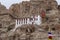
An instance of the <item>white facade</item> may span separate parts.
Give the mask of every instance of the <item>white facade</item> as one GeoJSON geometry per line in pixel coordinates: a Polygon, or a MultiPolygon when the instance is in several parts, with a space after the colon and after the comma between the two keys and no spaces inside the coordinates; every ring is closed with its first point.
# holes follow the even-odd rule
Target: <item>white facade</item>
{"type": "Polygon", "coordinates": [[[34,17],[28,18],[16,19],[16,27],[26,24],[33,24],[31,23],[39,25],[41,24],[41,19],[40,15],[34,17]]]}
{"type": "Polygon", "coordinates": [[[26,18],[16,19],[16,23],[15,28],[22,26],[20,25],[29,24],[33,24],[40,25],[41,23],[41,16],[39,15],[37,16],[31,16],[31,18],[26,18]]]}
{"type": "Polygon", "coordinates": [[[40,25],[42,21],[40,20],[42,20],[40,15],[39,15],[36,17],[35,18],[34,24],[40,25]]]}

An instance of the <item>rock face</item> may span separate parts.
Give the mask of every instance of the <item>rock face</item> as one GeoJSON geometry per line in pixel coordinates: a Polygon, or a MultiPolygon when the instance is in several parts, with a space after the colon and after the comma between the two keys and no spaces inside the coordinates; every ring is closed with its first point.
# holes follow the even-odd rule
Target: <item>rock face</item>
{"type": "Polygon", "coordinates": [[[20,5],[16,4],[13,4],[10,8],[9,10],[13,15],[18,17],[20,14],[19,15],[20,11],[20,5]]]}
{"type": "MultiPolygon", "coordinates": [[[[14,18],[13,20],[10,14],[10,11],[7,9],[6,8],[4,5],[0,4],[0,40],[2,40],[1,37],[2,35],[2,38],[7,36],[6,33],[15,27],[15,24],[14,21],[15,23],[14,18]]],[[[4,40],[4,39],[3,38],[3,40],[4,40]]]]}
{"type": "Polygon", "coordinates": [[[3,4],[2,6],[0,2],[0,13],[2,10],[6,10],[6,8],[3,4]]]}
{"type": "Polygon", "coordinates": [[[15,9],[15,13],[14,13],[17,17],[19,13],[20,15],[21,17],[21,15],[26,17],[26,14],[28,16],[34,15],[38,15],[39,14],[40,16],[41,10],[47,11],[45,10],[50,9],[57,9],[58,6],[56,1],[55,0],[51,1],[46,0],[48,1],[44,0],[35,0],[37,1],[33,0],[29,1],[31,2],[27,1],[23,1],[22,3],[18,4],[13,4],[10,8],[11,11],[12,9],[13,13],[15,9]],[[28,14],[29,14],[30,15],[28,15],[28,14]]]}
{"type": "MultiPolygon", "coordinates": [[[[48,40],[48,34],[47,34],[49,30],[50,27],[50,31],[51,31],[53,35],[57,35],[57,33],[60,37],[60,31],[59,33],[60,29],[60,5],[59,7],[56,1],[57,0],[31,0],[29,1],[24,1],[18,4],[16,3],[17,4],[12,4],[10,8],[8,9],[6,9],[6,7],[0,3],[0,40],[48,40]],[[15,25],[15,18],[21,18],[30,17],[32,15],[39,15],[43,14],[41,13],[42,11],[43,10],[45,14],[44,19],[41,15],[42,18],[42,24],[38,26],[39,25],[23,25],[20,27],[16,29],[17,30],[13,32],[13,31],[10,30],[14,29],[15,25]],[[43,34],[43,35],[42,36],[42,34],[43,34]]],[[[53,37],[53,40],[60,40],[59,37],[55,37],[57,36],[53,37]]]]}

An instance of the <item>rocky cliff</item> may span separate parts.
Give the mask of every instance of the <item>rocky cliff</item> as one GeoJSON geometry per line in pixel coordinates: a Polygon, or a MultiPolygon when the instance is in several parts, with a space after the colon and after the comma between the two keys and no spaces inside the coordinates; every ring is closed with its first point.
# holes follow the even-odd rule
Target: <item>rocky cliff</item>
{"type": "Polygon", "coordinates": [[[33,0],[29,1],[24,1],[18,4],[16,3],[17,4],[12,4],[10,8],[8,9],[6,9],[6,7],[4,5],[0,4],[0,40],[48,40],[48,35],[49,27],[53,35],[59,35],[58,37],[56,36],[53,37],[53,40],[60,40],[59,36],[60,36],[60,31],[59,33],[60,29],[60,6],[58,6],[57,2],[54,0],[50,1],[52,0],[33,0]],[[14,31],[14,32],[10,30],[14,29],[15,25],[15,18],[21,18],[30,17],[32,15],[41,15],[41,11],[44,10],[46,15],[44,16],[46,17],[42,18],[42,24],[38,26],[39,25],[23,25],[20,27],[15,30],[17,31],[14,31]]]}

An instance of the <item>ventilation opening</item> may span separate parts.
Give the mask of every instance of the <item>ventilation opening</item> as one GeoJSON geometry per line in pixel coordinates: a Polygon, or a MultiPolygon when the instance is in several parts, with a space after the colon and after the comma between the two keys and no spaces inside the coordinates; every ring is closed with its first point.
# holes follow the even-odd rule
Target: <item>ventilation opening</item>
{"type": "Polygon", "coordinates": [[[54,31],[57,29],[53,28],[51,29],[54,31]]]}

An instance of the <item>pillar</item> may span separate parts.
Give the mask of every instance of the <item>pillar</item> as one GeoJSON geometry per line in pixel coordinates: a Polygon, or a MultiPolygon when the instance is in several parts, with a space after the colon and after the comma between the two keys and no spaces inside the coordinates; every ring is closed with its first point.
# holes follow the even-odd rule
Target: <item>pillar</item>
{"type": "Polygon", "coordinates": [[[27,24],[29,24],[29,18],[27,18],[27,24]]]}

